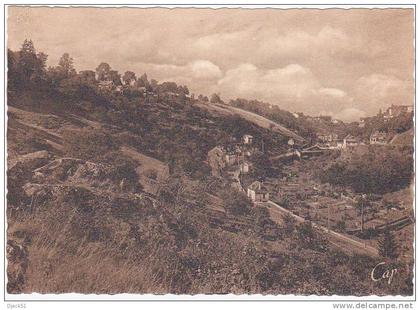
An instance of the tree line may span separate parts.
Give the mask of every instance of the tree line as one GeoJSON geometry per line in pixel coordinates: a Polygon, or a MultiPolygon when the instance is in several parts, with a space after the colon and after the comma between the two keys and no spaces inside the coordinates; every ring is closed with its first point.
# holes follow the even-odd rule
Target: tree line
{"type": "Polygon", "coordinates": [[[37,52],[31,40],[25,39],[19,51],[13,51],[8,48],[8,90],[35,89],[46,89],[51,88],[59,91],[65,95],[73,96],[94,91],[98,91],[98,86],[103,82],[108,82],[114,87],[121,86],[128,94],[133,95],[142,96],[142,91],[146,91],[158,93],[171,92],[185,96],[190,94],[188,87],[184,85],[178,85],[174,82],[166,82],[160,83],[154,79],[149,80],[146,72],[138,78],[133,71],[127,71],[122,75],[116,70],[112,69],[108,63],[102,62],[97,66],[95,70],[84,70],[77,72],[74,66],[74,60],[68,53],[64,53],[56,66],[47,67],[47,63],[48,55],[42,52],[37,52]]]}

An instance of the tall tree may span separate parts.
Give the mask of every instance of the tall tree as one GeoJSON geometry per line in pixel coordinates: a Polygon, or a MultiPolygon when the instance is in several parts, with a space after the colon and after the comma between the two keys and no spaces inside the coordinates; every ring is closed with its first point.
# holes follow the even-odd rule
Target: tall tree
{"type": "Polygon", "coordinates": [[[100,81],[109,80],[109,76],[111,69],[110,65],[106,63],[102,62],[96,69],[96,72],[98,81],[100,81]]]}
{"type": "Polygon", "coordinates": [[[365,215],[368,210],[371,206],[371,204],[369,200],[363,195],[362,195],[357,199],[356,206],[356,207],[360,216],[361,216],[361,229],[363,232],[364,227],[365,215]]]}
{"type": "Polygon", "coordinates": [[[25,40],[19,52],[19,56],[18,67],[21,73],[22,77],[24,83],[31,81],[37,81],[42,78],[45,73],[45,69],[47,57],[47,55],[43,53],[37,54],[34,46],[32,41],[25,39],[25,40]]]}
{"type": "Polygon", "coordinates": [[[84,84],[90,85],[94,85],[96,81],[95,75],[95,71],[89,70],[83,70],[85,71],[80,71],[79,74],[81,81],[84,84]]]}
{"type": "Polygon", "coordinates": [[[137,78],[135,73],[131,71],[126,71],[123,76],[122,79],[125,85],[130,85],[135,82],[136,82],[137,78]]]}
{"type": "Polygon", "coordinates": [[[215,94],[212,94],[210,101],[212,103],[221,103],[222,101],[219,94],[213,93],[215,94]]]}
{"type": "Polygon", "coordinates": [[[163,83],[159,85],[159,91],[162,92],[172,92],[177,93],[178,91],[178,87],[176,83],[174,82],[163,82],[163,83]]]}
{"type": "Polygon", "coordinates": [[[158,81],[154,79],[152,79],[150,83],[150,86],[148,88],[152,91],[157,91],[158,87],[158,81]]]}
{"type": "Polygon", "coordinates": [[[117,70],[110,70],[109,73],[108,80],[112,81],[114,85],[121,85],[121,76],[118,72],[117,70]]]}
{"type": "Polygon", "coordinates": [[[14,52],[9,49],[7,51],[7,81],[8,89],[12,89],[17,87],[20,81],[19,77],[18,64],[18,53],[14,52]]]}
{"type": "Polygon", "coordinates": [[[178,93],[182,94],[187,95],[189,94],[189,90],[187,86],[183,85],[184,86],[179,85],[181,86],[178,86],[178,93]]]}
{"type": "Polygon", "coordinates": [[[73,59],[68,53],[64,53],[60,59],[58,65],[59,70],[60,70],[65,78],[67,78],[71,76],[76,75],[76,72],[73,65],[73,59]]]}
{"type": "Polygon", "coordinates": [[[137,81],[137,86],[140,87],[148,87],[149,83],[148,78],[146,73],[144,73],[137,81]]]}
{"type": "Polygon", "coordinates": [[[378,243],[378,250],[380,255],[387,258],[397,258],[398,256],[398,245],[393,234],[387,229],[381,237],[379,238],[378,243]]]}

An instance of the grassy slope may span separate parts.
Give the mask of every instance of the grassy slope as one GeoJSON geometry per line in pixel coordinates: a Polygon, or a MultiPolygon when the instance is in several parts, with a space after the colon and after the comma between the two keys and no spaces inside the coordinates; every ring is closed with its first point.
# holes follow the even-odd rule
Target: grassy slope
{"type": "Polygon", "coordinates": [[[390,143],[392,144],[401,145],[413,145],[414,137],[414,132],[413,128],[409,130],[400,134],[396,134],[393,138],[390,143]]]}
{"type": "Polygon", "coordinates": [[[238,115],[249,121],[254,123],[260,127],[268,129],[272,127],[274,131],[275,131],[288,137],[293,138],[302,143],[305,139],[292,131],[283,126],[268,119],[260,115],[238,108],[226,105],[210,104],[199,104],[200,107],[208,110],[226,115],[238,115]]]}
{"type": "MultiPolygon", "coordinates": [[[[32,171],[46,163],[34,162],[16,166],[9,173],[9,181],[18,176],[16,183],[22,194],[18,197],[9,197],[8,214],[8,239],[21,245],[25,254],[9,257],[9,282],[15,282],[9,288],[10,292],[50,292],[116,293],[120,292],[153,293],[222,293],[323,294],[355,295],[376,294],[408,294],[409,290],[404,284],[404,276],[393,287],[368,281],[368,273],[376,261],[364,256],[349,256],[331,249],[326,252],[313,250],[302,245],[295,231],[286,233],[281,230],[275,242],[266,240],[261,232],[265,224],[253,213],[233,216],[220,211],[219,202],[204,197],[206,184],[183,176],[170,178],[162,187],[162,195],[154,196],[134,190],[122,190],[102,164],[96,162],[70,161],[35,176],[32,171]]],[[[66,128],[94,129],[93,125],[53,115],[33,113],[29,109],[28,114],[19,121],[25,125],[39,124],[43,130],[29,126],[28,132],[21,129],[11,116],[9,120],[8,151],[11,156],[47,149],[54,161],[65,156],[62,151],[49,147],[45,137],[38,135],[43,131],[61,132],[66,128]]]]}

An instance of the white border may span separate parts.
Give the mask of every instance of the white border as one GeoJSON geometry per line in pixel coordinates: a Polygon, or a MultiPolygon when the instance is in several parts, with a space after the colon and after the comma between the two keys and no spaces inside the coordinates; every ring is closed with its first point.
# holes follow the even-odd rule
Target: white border
{"type": "MultiPolygon", "coordinates": [[[[399,296],[393,297],[386,297],[370,296],[366,297],[322,296],[308,296],[282,295],[275,296],[271,295],[204,295],[150,295],[128,294],[106,295],[63,294],[59,295],[51,294],[28,294],[14,295],[6,294],[6,300],[17,300],[21,301],[30,300],[36,300],[40,301],[45,300],[78,300],[93,301],[98,300],[119,301],[138,300],[147,301],[153,300],[176,301],[186,300],[191,301],[201,301],[208,300],[217,301],[228,300],[233,301],[237,300],[246,301],[256,300],[265,301],[292,300],[295,302],[283,302],[277,305],[282,307],[293,305],[300,300],[299,307],[304,307],[319,308],[325,303],[320,303],[321,300],[336,301],[355,301],[359,302],[368,300],[389,301],[397,300],[400,301],[412,301],[414,297],[403,297],[399,296]]],[[[130,5],[124,1],[121,6],[126,7],[162,7],[173,8],[178,7],[217,8],[238,8],[243,7],[248,9],[257,8],[275,8],[279,9],[302,8],[319,8],[323,9],[334,8],[341,8],[345,9],[356,8],[414,8],[413,2],[407,1],[401,1],[398,5],[393,1],[368,1],[374,4],[364,5],[359,4],[349,5],[349,1],[299,1],[300,4],[290,5],[292,4],[283,5],[271,0],[262,1],[262,5],[241,5],[244,1],[210,1],[215,4],[208,5],[207,1],[203,2],[205,5],[194,5],[197,1],[163,1],[148,0],[146,5],[130,5]],[[322,2],[324,5],[320,5],[316,2],[322,2]],[[226,2],[233,3],[226,6],[226,2]],[[172,3],[163,5],[158,3],[172,3]]],[[[18,5],[29,4],[37,6],[46,6],[42,3],[47,3],[50,1],[13,1],[13,3],[5,1],[7,4],[18,5]]],[[[37,302],[29,302],[25,304],[31,307],[48,308],[52,305],[57,306],[55,303],[37,302]]],[[[113,1],[89,1],[90,5],[82,5],[85,6],[91,6],[95,3],[103,7],[117,7],[113,3],[113,1]]],[[[74,302],[69,305],[66,303],[60,303],[60,308],[65,306],[76,307],[90,307],[97,303],[76,303],[74,302]]],[[[79,1],[55,1],[58,6],[81,6],[79,1]]],[[[127,308],[131,308],[138,303],[127,302],[122,304],[113,302],[107,304],[114,308],[115,306],[127,308]]],[[[5,134],[5,127],[2,119],[1,133],[2,145],[4,144],[5,134]]],[[[4,248],[5,226],[1,231],[1,241],[4,248]]],[[[5,162],[5,157],[2,152],[2,171],[4,176],[5,162]]],[[[5,48],[3,45],[3,52],[2,63],[4,68],[5,56],[5,48]]],[[[5,305],[15,305],[19,304],[19,302],[7,302],[5,305]]],[[[4,179],[1,177],[0,186],[4,187],[4,179]]],[[[202,303],[191,303],[192,305],[201,307],[202,303]]],[[[6,11],[2,10],[2,16],[4,21],[6,11]]],[[[3,113],[5,113],[6,103],[3,106],[3,113]]],[[[4,85],[4,75],[2,75],[1,80],[4,85]]],[[[4,292],[3,281],[1,281],[1,287],[4,292]]],[[[266,306],[273,303],[267,303],[263,305],[266,306]]],[[[419,129],[416,126],[416,135],[419,129]]],[[[3,278],[5,270],[2,269],[3,278]]],[[[2,42],[6,42],[4,36],[2,42]]],[[[5,258],[3,254],[2,264],[5,258]]],[[[418,197],[415,198],[417,203],[418,197]]],[[[3,195],[3,202],[5,193],[3,195]]]]}

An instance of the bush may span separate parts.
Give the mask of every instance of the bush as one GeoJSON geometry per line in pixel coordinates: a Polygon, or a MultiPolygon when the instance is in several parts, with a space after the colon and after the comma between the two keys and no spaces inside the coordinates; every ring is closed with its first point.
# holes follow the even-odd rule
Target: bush
{"type": "Polygon", "coordinates": [[[223,192],[222,198],[224,202],[223,206],[226,212],[229,213],[236,215],[241,215],[248,214],[250,210],[252,205],[251,202],[247,196],[243,193],[237,191],[231,190],[229,190],[224,193],[223,192]]]}
{"type": "Polygon", "coordinates": [[[284,228],[284,230],[286,234],[290,234],[294,232],[296,225],[297,221],[296,220],[292,215],[288,214],[287,214],[283,216],[284,228]]]}
{"type": "Polygon", "coordinates": [[[139,189],[138,176],[136,170],[136,168],[140,165],[130,158],[116,151],[112,151],[98,158],[98,160],[108,165],[109,170],[108,175],[110,179],[117,182],[124,181],[129,187],[139,189]]]}
{"type": "Polygon", "coordinates": [[[80,131],[70,131],[66,132],[63,136],[64,144],[64,149],[65,153],[69,156],[86,160],[94,160],[106,153],[118,149],[118,143],[113,140],[112,136],[104,131],[100,130],[85,129],[80,131]]]}
{"type": "Polygon", "coordinates": [[[270,218],[270,213],[266,207],[258,207],[250,209],[252,214],[254,218],[255,228],[254,228],[258,235],[264,239],[270,240],[274,241],[282,238],[280,227],[270,218]]]}
{"type": "Polygon", "coordinates": [[[309,249],[311,249],[316,251],[325,252],[327,249],[327,240],[320,235],[313,227],[311,223],[312,222],[305,222],[303,223],[298,225],[297,228],[297,233],[298,239],[302,247],[309,249]]]}

